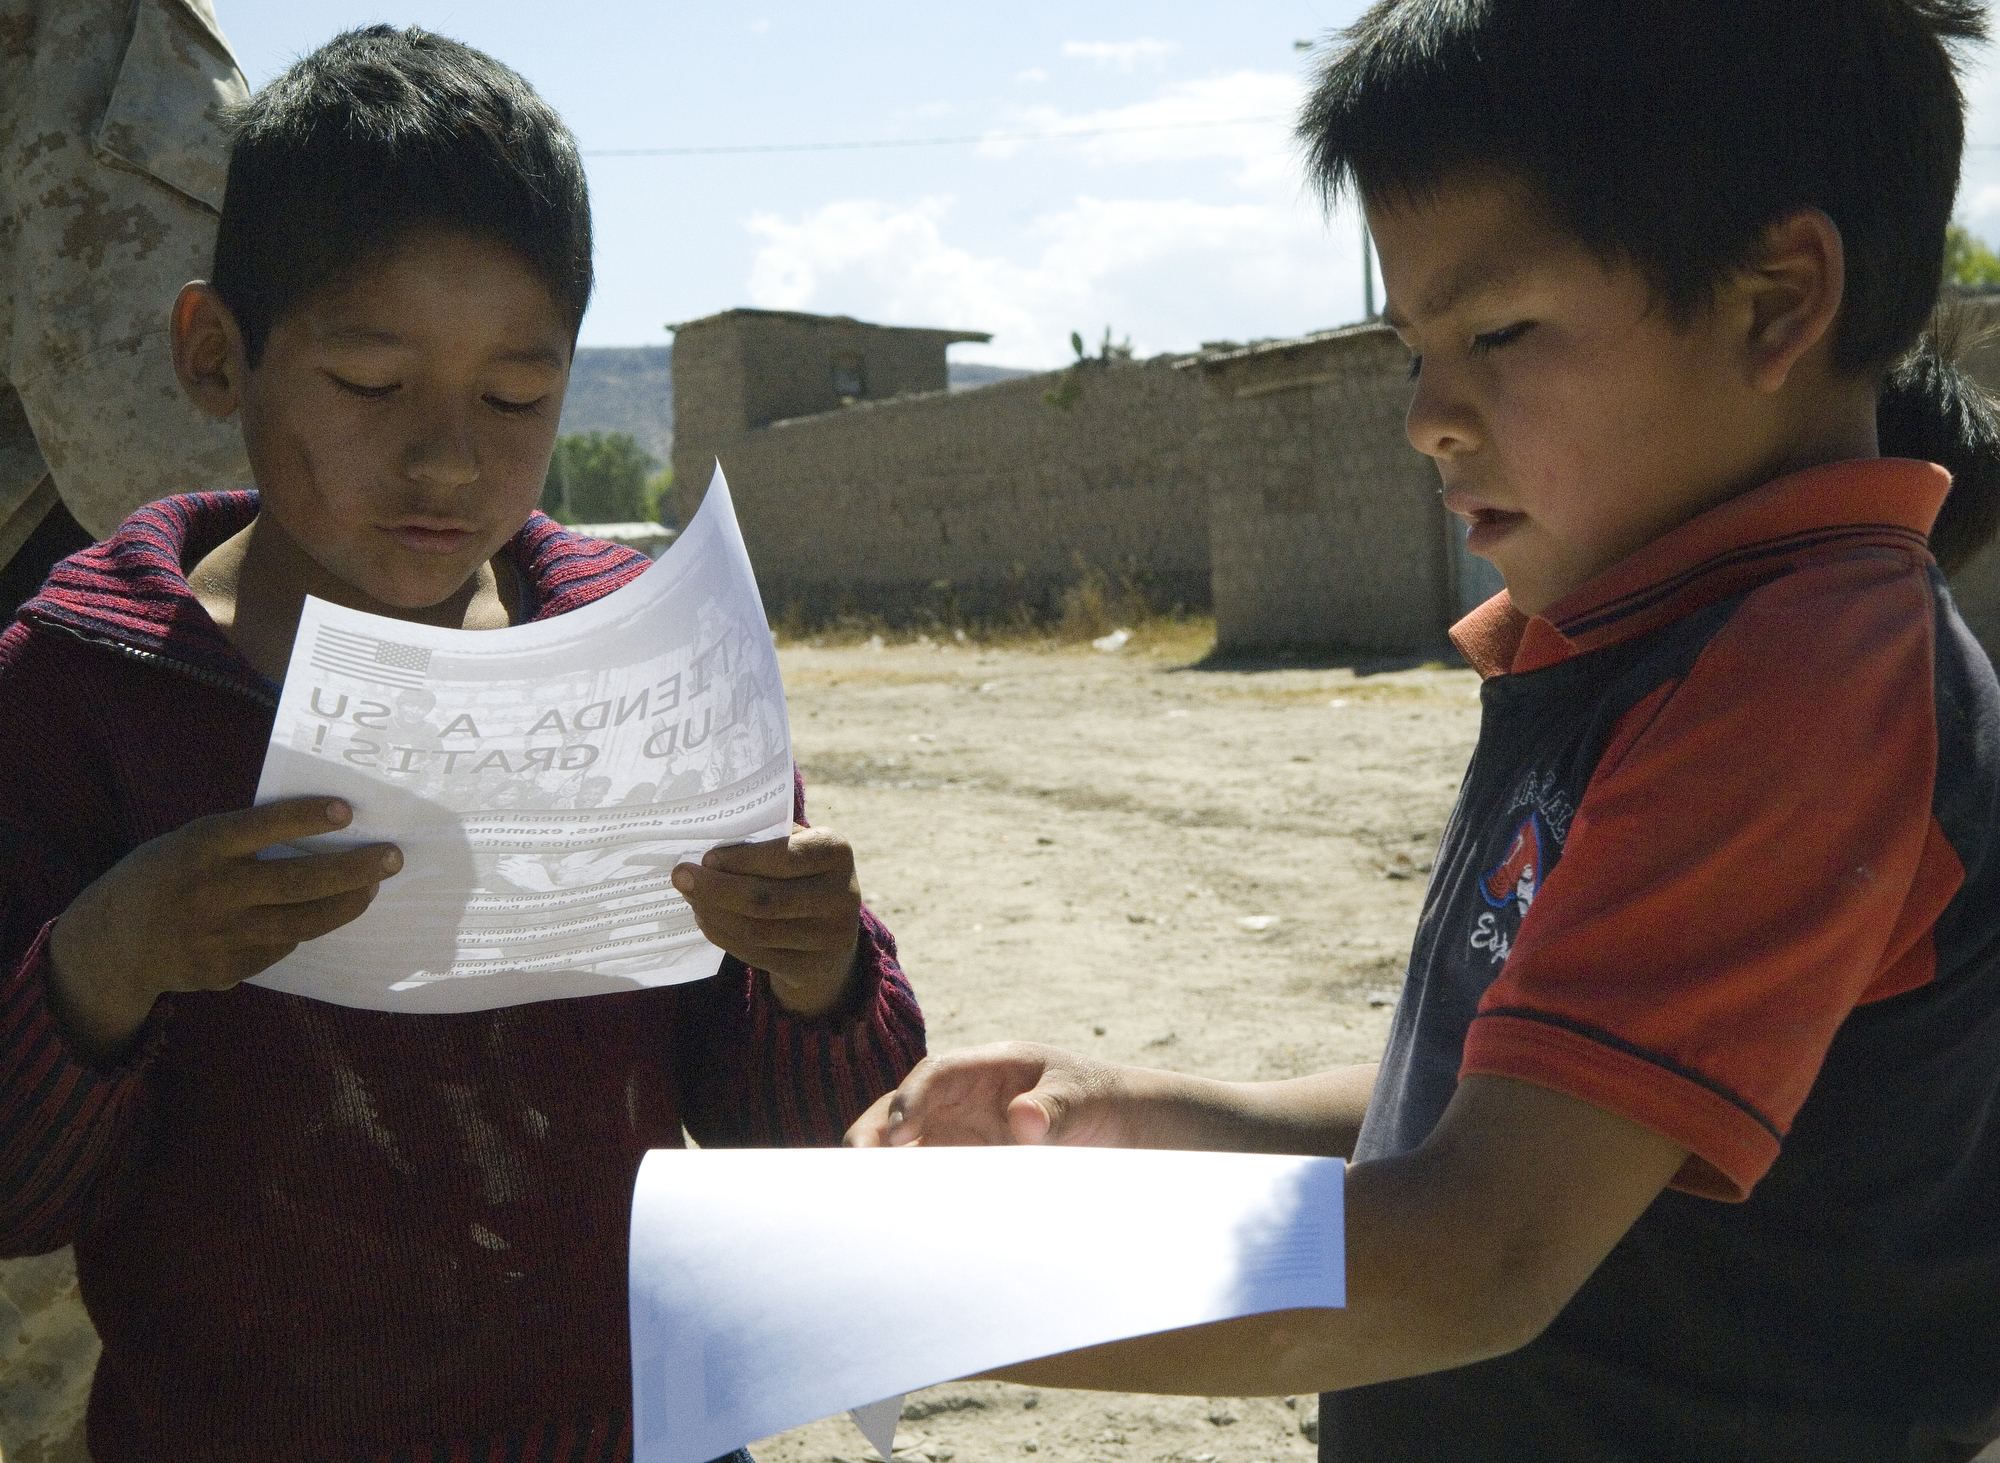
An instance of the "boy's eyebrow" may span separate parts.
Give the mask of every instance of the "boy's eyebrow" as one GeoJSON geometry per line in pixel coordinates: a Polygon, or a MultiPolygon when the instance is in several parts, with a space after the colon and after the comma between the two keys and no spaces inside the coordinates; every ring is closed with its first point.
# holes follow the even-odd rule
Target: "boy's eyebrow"
{"type": "Polygon", "coordinates": [[[328,329],[320,332],[321,339],[342,344],[402,345],[406,343],[402,337],[390,331],[354,326],[328,329]]]}
{"type": "Polygon", "coordinates": [[[498,361],[511,364],[521,363],[546,365],[557,370],[563,369],[567,363],[561,353],[553,347],[542,346],[504,352],[494,358],[498,361]]]}
{"type": "MultiPolygon", "coordinates": [[[[1468,299],[1500,288],[1512,282],[1520,272],[1518,264],[1508,259],[1487,254],[1463,261],[1433,285],[1419,300],[1416,310],[1416,319],[1431,318],[1444,313],[1468,299]]],[[[1385,308],[1382,319],[1394,329],[1406,329],[1412,323],[1391,305],[1385,308]]]]}
{"type": "MultiPolygon", "coordinates": [[[[334,328],[322,332],[321,339],[335,343],[404,347],[411,343],[407,338],[392,331],[355,326],[334,328]]],[[[561,352],[552,346],[537,346],[502,352],[492,358],[500,363],[546,365],[557,370],[563,370],[567,363],[561,352]]]]}

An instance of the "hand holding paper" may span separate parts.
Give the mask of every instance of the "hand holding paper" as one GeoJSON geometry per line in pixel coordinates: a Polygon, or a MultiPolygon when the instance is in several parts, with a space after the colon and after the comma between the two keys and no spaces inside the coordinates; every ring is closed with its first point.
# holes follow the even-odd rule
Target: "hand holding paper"
{"type": "Polygon", "coordinates": [[[300,858],[264,861],[254,855],[273,843],[344,828],[353,816],[345,803],[327,798],[301,798],[197,819],[132,851],[78,895],[51,931],[51,995],[71,1044],[110,1065],[146,1018],[158,996],[172,992],[227,989],[266,969],[298,946],[357,918],[369,905],[381,881],[401,870],[402,856],[393,845],[376,844],[300,858]]]}
{"type": "Polygon", "coordinates": [[[861,900],[853,853],[846,840],[832,830],[795,828],[789,838],[709,849],[699,864],[681,863],[672,874],[674,885],[686,897],[706,939],[769,975],[777,999],[796,1014],[818,1015],[835,1005],[844,990],[858,947],[861,900]]]}
{"type": "Polygon", "coordinates": [[[302,946],[255,979],[260,984],[366,1009],[451,1012],[674,983],[712,975],[720,958],[670,877],[675,866],[721,844],[783,838],[791,829],[793,756],[774,648],[720,469],[700,510],[667,554],[624,588],[567,613],[502,629],[467,632],[378,617],[309,598],[301,618],[257,795],[260,804],[300,795],[339,796],[355,808],[354,824],[341,836],[306,841],[314,849],[378,840],[396,842],[408,863],[363,916],[302,946]]]}

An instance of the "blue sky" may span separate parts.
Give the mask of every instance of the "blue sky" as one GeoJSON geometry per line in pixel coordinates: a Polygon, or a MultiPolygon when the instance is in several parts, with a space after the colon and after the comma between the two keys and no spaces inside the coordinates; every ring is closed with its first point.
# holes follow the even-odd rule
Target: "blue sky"
{"type": "MultiPolygon", "coordinates": [[[[1144,355],[1214,340],[1295,334],[1357,319],[1363,305],[1358,221],[1349,213],[1327,221],[1305,192],[1284,119],[1297,107],[1306,61],[1292,43],[1322,37],[1360,13],[1362,0],[1045,3],[689,4],[673,0],[407,0],[392,10],[370,0],[216,0],[221,22],[254,86],[341,28],[383,20],[424,25],[481,47],[520,70],[565,116],[587,154],[622,148],[724,146],[1112,130],[1071,140],[693,157],[588,156],[597,231],[598,291],[582,332],[584,345],[664,344],[665,324],[740,305],[845,313],[880,322],[991,330],[991,346],[954,346],[953,359],[1046,367],[1067,359],[1072,328],[1094,342],[1107,325],[1144,355]]],[[[2000,148],[1969,152],[1960,212],[1977,231],[2000,243],[2000,148]]],[[[1973,140],[2000,142],[2000,78],[1985,64],[1971,78],[1973,140]]]]}

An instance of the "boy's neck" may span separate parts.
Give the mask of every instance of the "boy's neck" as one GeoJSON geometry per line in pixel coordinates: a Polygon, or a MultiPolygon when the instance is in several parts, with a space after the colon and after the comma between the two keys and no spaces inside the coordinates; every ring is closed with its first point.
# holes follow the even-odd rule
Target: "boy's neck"
{"type": "Polygon", "coordinates": [[[189,586],[204,609],[250,664],[274,683],[284,681],[303,604],[308,595],[365,612],[412,622],[466,629],[501,629],[520,620],[523,598],[516,572],[504,553],[484,562],[457,592],[437,604],[416,609],[385,604],[354,588],[322,566],[268,515],[262,512],[246,527],[205,555],[188,573],[189,586]]]}
{"type": "Polygon", "coordinates": [[[1836,379],[1823,383],[1809,410],[1799,415],[1781,450],[1768,459],[1752,488],[1798,472],[1838,462],[1874,458],[1880,455],[1877,424],[1877,391],[1871,383],[1836,379]]]}

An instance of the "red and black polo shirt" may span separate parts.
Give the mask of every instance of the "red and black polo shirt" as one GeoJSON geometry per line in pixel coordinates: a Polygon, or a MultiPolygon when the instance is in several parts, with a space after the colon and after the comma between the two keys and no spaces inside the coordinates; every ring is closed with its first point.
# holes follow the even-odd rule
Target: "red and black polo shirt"
{"type": "Polygon", "coordinates": [[[1532,620],[1499,595],[1453,631],[1484,680],[1481,735],[1441,848],[1356,1161],[1412,1150],[1433,1130],[1463,1072],[1496,1073],[1555,1089],[1649,1126],[1690,1150],[1683,1170],[1542,1338],[1511,1356],[1445,1373],[1327,1396],[1323,1459],[1615,1459],[1873,1460],[1956,1456],[1941,1439],[1977,1425],[2000,1405],[2000,1101],[2000,687],[1927,552],[1926,535],[1950,481],[1932,465],[1884,459],[1825,466],[1776,481],[1689,521],[1532,620]]]}

